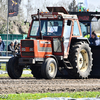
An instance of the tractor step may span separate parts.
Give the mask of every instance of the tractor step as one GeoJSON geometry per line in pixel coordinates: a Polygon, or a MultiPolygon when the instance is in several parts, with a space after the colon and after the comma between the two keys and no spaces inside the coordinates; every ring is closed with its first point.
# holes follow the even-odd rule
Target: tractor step
{"type": "Polygon", "coordinates": [[[72,65],[71,64],[68,60],[66,61],[65,59],[64,63],[67,69],[73,69],[72,65]]]}

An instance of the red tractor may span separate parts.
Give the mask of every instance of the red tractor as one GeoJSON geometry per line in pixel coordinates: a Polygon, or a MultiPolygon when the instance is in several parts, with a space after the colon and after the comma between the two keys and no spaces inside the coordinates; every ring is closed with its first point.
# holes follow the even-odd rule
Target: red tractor
{"type": "Polygon", "coordinates": [[[48,7],[46,8],[50,11],[48,12],[39,12],[39,9],[37,14],[34,14],[30,17],[32,17],[32,21],[30,26],[28,34],[27,39],[23,40],[21,40],[21,43],[20,54],[18,54],[10,59],[9,60],[7,67],[7,70],[9,75],[12,79],[16,79],[21,77],[23,69],[26,65],[30,65],[30,68],[34,77],[37,78],[42,78],[51,79],[56,77],[58,71],[62,73],[63,75],[64,71],[62,70],[67,70],[67,72],[70,77],[77,78],[86,78],[89,76],[92,69],[92,56],[91,49],[89,46],[89,42],[87,38],[82,37],[81,29],[79,23],[78,19],[76,15],[69,15],[67,11],[62,7],[48,7]]]}

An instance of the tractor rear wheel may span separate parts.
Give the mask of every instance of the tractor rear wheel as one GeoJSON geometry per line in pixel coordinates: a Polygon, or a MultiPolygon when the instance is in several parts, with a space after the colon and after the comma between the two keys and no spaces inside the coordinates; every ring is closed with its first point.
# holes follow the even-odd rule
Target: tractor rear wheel
{"type": "Polygon", "coordinates": [[[18,57],[13,57],[9,59],[7,66],[7,71],[9,76],[13,79],[17,79],[21,77],[23,69],[23,66],[19,66],[18,63],[18,57]]]}
{"type": "Polygon", "coordinates": [[[84,42],[77,42],[75,45],[74,44],[70,50],[69,55],[69,60],[73,68],[74,69],[68,69],[68,72],[71,77],[76,78],[88,78],[88,76],[89,76],[92,69],[92,55],[91,50],[88,44],[84,42]]]}
{"type": "Polygon", "coordinates": [[[47,79],[51,79],[55,78],[55,77],[57,73],[57,64],[55,60],[56,59],[51,58],[47,58],[44,62],[41,68],[41,73],[43,77],[47,79]]]}

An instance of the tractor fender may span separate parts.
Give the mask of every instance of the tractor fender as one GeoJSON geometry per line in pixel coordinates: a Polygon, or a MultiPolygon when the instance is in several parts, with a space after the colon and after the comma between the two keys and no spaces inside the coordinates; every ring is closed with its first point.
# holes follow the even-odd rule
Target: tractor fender
{"type": "Polygon", "coordinates": [[[73,43],[77,42],[84,41],[89,44],[90,44],[89,40],[87,38],[83,37],[73,37],[71,41],[73,43]]]}
{"type": "Polygon", "coordinates": [[[45,55],[46,58],[50,57],[55,59],[56,63],[57,61],[57,67],[59,65],[57,57],[53,55],[47,55],[49,54],[45,55]]]}
{"type": "Polygon", "coordinates": [[[77,37],[76,39],[80,41],[84,41],[88,43],[89,44],[90,43],[88,39],[84,37],[77,37]]]}

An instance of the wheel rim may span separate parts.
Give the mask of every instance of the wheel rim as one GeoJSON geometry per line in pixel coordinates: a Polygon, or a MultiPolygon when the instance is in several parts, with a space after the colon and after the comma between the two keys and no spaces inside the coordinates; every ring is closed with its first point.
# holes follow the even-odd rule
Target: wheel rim
{"type": "Polygon", "coordinates": [[[50,63],[49,69],[49,73],[50,75],[54,75],[55,70],[55,66],[54,63],[50,63]]]}
{"type": "Polygon", "coordinates": [[[79,69],[80,71],[85,72],[87,70],[88,66],[88,54],[86,50],[84,49],[82,49],[79,54],[78,59],[78,63],[79,69]]]}

